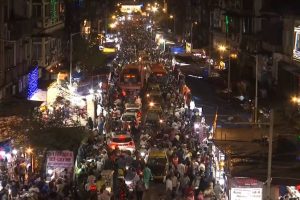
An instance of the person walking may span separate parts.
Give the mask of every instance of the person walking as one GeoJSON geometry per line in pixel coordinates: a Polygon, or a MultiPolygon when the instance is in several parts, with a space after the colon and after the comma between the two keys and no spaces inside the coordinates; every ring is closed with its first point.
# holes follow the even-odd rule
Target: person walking
{"type": "Polygon", "coordinates": [[[148,166],[149,165],[146,165],[143,171],[143,176],[144,174],[143,178],[145,186],[145,187],[146,192],[149,188],[150,182],[151,179],[152,181],[153,177],[151,170],[148,166]]]}
{"type": "Polygon", "coordinates": [[[137,181],[136,186],[136,200],[142,200],[144,191],[145,189],[145,184],[142,177],[139,177],[141,178],[137,181]]]}
{"type": "Polygon", "coordinates": [[[166,199],[172,199],[172,193],[173,187],[171,177],[170,175],[167,175],[166,179],[165,183],[166,181],[165,185],[166,183],[166,199]]]}

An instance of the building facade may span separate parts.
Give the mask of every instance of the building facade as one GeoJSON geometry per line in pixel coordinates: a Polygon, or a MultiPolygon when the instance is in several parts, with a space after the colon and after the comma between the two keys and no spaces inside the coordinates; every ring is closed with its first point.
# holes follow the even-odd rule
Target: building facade
{"type": "Polygon", "coordinates": [[[31,0],[27,1],[23,0],[1,0],[0,3],[0,99],[21,93],[23,93],[26,97],[28,94],[28,85],[30,81],[32,70],[37,67],[44,68],[48,68],[58,63],[62,51],[61,41],[61,37],[57,37],[57,31],[62,30],[64,26],[64,7],[62,1],[54,0],[31,0]]]}
{"type": "Polygon", "coordinates": [[[295,96],[299,97],[300,91],[300,70],[299,49],[300,41],[299,43],[300,11],[300,2],[294,1],[283,2],[274,0],[271,7],[270,0],[265,0],[262,11],[261,12],[264,17],[263,24],[263,37],[262,48],[272,54],[272,75],[274,79],[276,90],[280,93],[282,97],[289,99],[295,96]]]}

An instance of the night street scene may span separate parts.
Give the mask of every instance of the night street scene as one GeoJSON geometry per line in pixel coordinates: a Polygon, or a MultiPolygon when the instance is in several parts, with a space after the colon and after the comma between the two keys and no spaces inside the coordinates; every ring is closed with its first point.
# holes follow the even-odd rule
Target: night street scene
{"type": "Polygon", "coordinates": [[[300,200],[300,0],[95,0],[0,0],[0,200],[300,200]]]}

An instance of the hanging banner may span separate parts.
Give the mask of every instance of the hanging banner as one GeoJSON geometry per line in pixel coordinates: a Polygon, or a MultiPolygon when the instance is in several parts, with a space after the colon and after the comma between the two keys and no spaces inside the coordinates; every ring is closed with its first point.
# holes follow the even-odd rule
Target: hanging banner
{"type": "Polygon", "coordinates": [[[54,168],[52,169],[59,168],[72,168],[74,165],[74,156],[72,151],[48,151],[47,154],[47,168],[54,168]]]}

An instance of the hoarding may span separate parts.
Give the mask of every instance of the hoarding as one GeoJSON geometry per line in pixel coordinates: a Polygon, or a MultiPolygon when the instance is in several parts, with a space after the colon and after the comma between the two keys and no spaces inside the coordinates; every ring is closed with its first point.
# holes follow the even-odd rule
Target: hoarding
{"type": "Polygon", "coordinates": [[[231,188],[230,195],[230,200],[262,200],[262,188],[231,188]]]}
{"type": "Polygon", "coordinates": [[[296,26],[298,27],[294,27],[294,42],[293,57],[294,60],[300,61],[300,26],[296,26]]]}
{"type": "Polygon", "coordinates": [[[141,12],[142,6],[143,5],[122,5],[120,10],[121,10],[122,13],[130,13],[137,12],[141,12]]]}
{"type": "Polygon", "coordinates": [[[74,165],[74,156],[72,151],[48,151],[47,154],[47,168],[53,168],[51,169],[60,168],[72,168],[74,165]]]}

